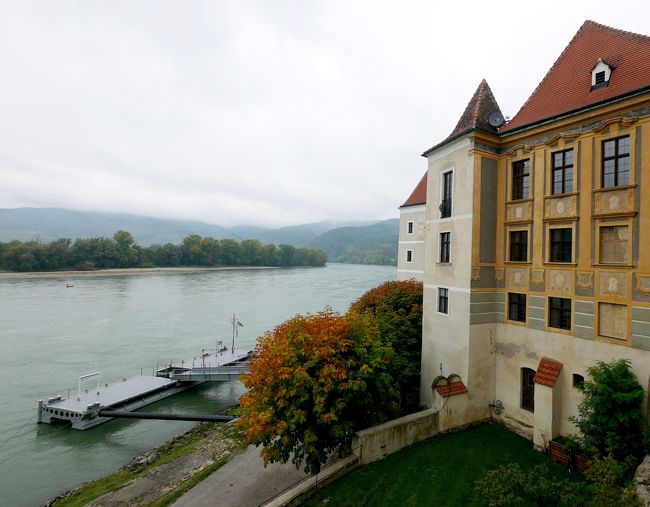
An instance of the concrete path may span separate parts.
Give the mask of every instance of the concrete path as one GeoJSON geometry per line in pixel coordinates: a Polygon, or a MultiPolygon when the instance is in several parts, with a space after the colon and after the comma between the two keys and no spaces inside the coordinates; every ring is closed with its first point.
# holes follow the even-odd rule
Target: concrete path
{"type": "Polygon", "coordinates": [[[224,465],[172,504],[173,507],[217,506],[222,507],[257,507],[298,482],[307,477],[304,472],[297,470],[293,463],[281,464],[277,463],[269,464],[265,469],[263,461],[259,454],[260,449],[250,445],[244,452],[235,455],[224,465]]]}

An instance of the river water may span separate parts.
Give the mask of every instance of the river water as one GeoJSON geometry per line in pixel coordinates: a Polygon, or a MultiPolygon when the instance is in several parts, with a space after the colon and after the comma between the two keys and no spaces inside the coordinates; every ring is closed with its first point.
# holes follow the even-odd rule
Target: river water
{"type": "MultiPolygon", "coordinates": [[[[154,273],[110,276],[83,275],[75,276],[0,278],[0,504],[14,507],[42,505],[50,498],[82,482],[111,472],[140,453],[191,427],[193,422],[116,420],[87,431],[78,431],[56,425],[36,424],[37,400],[76,391],[79,375],[101,370],[101,383],[149,372],[159,364],[200,356],[201,349],[214,350],[217,340],[231,341],[230,320],[234,312],[244,325],[240,330],[236,349],[241,352],[252,349],[258,336],[296,313],[316,312],[327,305],[344,313],[350,303],[371,287],[396,277],[395,267],[330,264],[323,268],[307,268],[154,273]]],[[[236,402],[244,389],[239,382],[216,382],[206,384],[148,407],[148,411],[212,413],[236,402]]]]}

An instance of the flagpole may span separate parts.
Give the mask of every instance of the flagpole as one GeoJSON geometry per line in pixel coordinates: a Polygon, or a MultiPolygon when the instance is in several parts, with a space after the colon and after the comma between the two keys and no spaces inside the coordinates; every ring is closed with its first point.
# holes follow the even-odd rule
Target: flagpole
{"type": "Polygon", "coordinates": [[[233,324],[232,331],[232,351],[231,349],[232,354],[234,354],[235,342],[236,321],[236,317],[234,313],[233,312],[232,326],[233,324]]]}

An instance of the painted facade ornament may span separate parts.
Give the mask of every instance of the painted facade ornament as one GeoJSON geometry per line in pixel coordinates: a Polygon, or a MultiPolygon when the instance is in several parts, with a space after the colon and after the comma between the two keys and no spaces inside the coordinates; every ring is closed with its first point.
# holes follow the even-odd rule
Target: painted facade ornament
{"type": "Polygon", "coordinates": [[[607,282],[608,292],[618,292],[618,281],[616,278],[610,277],[607,282]]]}
{"type": "Polygon", "coordinates": [[[514,283],[518,285],[520,285],[522,282],[522,276],[521,272],[518,271],[514,273],[514,283]]]}
{"type": "Polygon", "coordinates": [[[600,277],[599,290],[600,294],[608,295],[609,294],[626,295],[628,291],[628,287],[627,274],[619,272],[601,272],[600,277]]]}
{"type": "Polygon", "coordinates": [[[577,272],[577,285],[582,288],[588,288],[593,287],[593,272],[577,272]]]}
{"type": "Polygon", "coordinates": [[[515,208],[515,218],[520,219],[521,219],[523,215],[523,211],[521,206],[519,206],[515,208]]]}
{"type": "Polygon", "coordinates": [[[563,214],[565,211],[565,205],[562,201],[558,201],[556,206],[556,210],[558,214],[563,214]]]}
{"type": "Polygon", "coordinates": [[[609,200],[609,209],[612,210],[616,210],[619,208],[620,204],[620,198],[616,195],[612,195],[609,200]]]}
{"type": "Polygon", "coordinates": [[[558,289],[560,289],[564,288],[565,281],[564,276],[563,274],[557,274],[555,280],[555,284],[558,289]]]}

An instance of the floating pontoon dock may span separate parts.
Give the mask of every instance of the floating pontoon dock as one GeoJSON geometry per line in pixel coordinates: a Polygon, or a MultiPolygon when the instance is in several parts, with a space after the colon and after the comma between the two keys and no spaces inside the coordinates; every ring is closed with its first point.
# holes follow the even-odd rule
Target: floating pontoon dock
{"type": "Polygon", "coordinates": [[[77,395],[70,395],[66,398],[61,395],[38,401],[38,422],[47,423],[70,423],[73,429],[84,430],[110,420],[110,417],[99,416],[100,411],[117,410],[131,412],[207,381],[221,381],[235,379],[242,373],[248,373],[248,363],[251,353],[237,354],[223,347],[219,352],[214,354],[202,352],[201,356],[191,361],[182,361],[157,370],[154,375],[140,375],[109,384],[100,385],[100,371],[79,377],[77,395]],[[97,377],[97,385],[93,388],[82,389],[82,381],[86,381],[97,377]]]}

